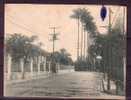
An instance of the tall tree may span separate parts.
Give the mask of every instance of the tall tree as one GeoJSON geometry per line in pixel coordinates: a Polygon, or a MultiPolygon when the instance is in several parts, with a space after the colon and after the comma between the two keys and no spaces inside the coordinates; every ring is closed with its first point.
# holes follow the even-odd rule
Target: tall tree
{"type": "MultiPolygon", "coordinates": [[[[7,37],[5,42],[6,42],[5,46],[6,48],[6,52],[10,54],[12,57],[14,61],[21,60],[19,59],[24,59],[24,69],[25,69],[26,65],[25,65],[28,59],[34,56],[36,56],[40,55],[41,49],[40,50],[39,46],[33,44],[33,43],[37,38],[36,36],[28,37],[27,36],[15,33],[16,34],[11,34],[11,35],[7,37]]],[[[23,71],[22,75],[24,79],[25,70],[23,71]]]]}
{"type": "MultiPolygon", "coordinates": [[[[122,32],[120,28],[115,27],[111,30],[110,34],[104,35],[100,35],[100,34],[96,36],[94,40],[94,44],[91,45],[89,49],[89,53],[91,57],[92,55],[92,59],[96,59],[94,58],[98,55],[101,55],[102,57],[101,63],[101,67],[98,69],[101,71],[107,73],[108,77],[107,76],[108,80],[107,79],[108,83],[107,86],[109,90],[110,88],[110,79],[114,80],[116,83],[116,87],[118,88],[121,87],[122,89],[123,85],[123,78],[124,80],[123,72],[124,74],[123,68],[124,64],[123,59],[124,56],[125,58],[125,53],[126,49],[125,48],[126,44],[125,43],[125,39],[122,38],[125,38],[125,34],[122,34],[122,32]]],[[[115,89],[117,90],[119,89],[115,89]]]]}
{"type": "Polygon", "coordinates": [[[55,60],[55,61],[65,65],[72,65],[73,63],[73,61],[70,56],[71,56],[67,51],[67,50],[63,48],[64,49],[60,49],[60,51],[54,52],[55,60]]]}
{"type": "Polygon", "coordinates": [[[78,35],[77,44],[77,60],[79,60],[80,52],[79,53],[80,46],[79,42],[80,44],[80,35],[79,31],[80,27],[80,21],[81,9],[75,9],[74,11],[73,9],[73,14],[69,17],[76,19],[77,19],[77,23],[78,27],[77,26],[78,31],[78,35]]]}
{"type": "MultiPolygon", "coordinates": [[[[73,10],[73,15],[72,13],[71,18],[73,18],[79,20],[80,20],[80,21],[84,28],[82,29],[86,29],[84,30],[88,32],[83,32],[85,33],[89,33],[90,35],[88,36],[93,37],[96,35],[97,31],[96,25],[95,24],[93,20],[93,18],[88,10],[84,8],[78,8],[73,10]]],[[[78,41],[77,39],[78,43],[78,46],[77,51],[79,51],[79,27],[78,28],[78,41]]],[[[80,41],[83,41],[83,37],[82,40],[80,41]]],[[[81,34],[84,34],[82,32],[81,34]]],[[[79,25],[79,23],[77,24],[79,25]]],[[[80,45],[82,46],[82,44],[80,45]]],[[[82,47],[81,48],[82,51],[82,47]]],[[[81,35],[82,36],[84,35],[81,35]]]]}

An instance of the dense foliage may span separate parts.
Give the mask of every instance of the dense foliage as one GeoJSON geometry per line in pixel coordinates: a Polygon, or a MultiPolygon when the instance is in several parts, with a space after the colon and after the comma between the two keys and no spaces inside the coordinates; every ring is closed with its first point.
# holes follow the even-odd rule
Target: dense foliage
{"type": "Polygon", "coordinates": [[[93,18],[88,10],[84,8],[77,8],[79,9],[74,9],[73,11],[73,15],[72,13],[71,18],[74,18],[80,20],[81,24],[84,25],[85,30],[88,32],[91,37],[94,37],[96,35],[97,31],[97,29],[94,21],[92,20],[95,18],[93,18]]]}

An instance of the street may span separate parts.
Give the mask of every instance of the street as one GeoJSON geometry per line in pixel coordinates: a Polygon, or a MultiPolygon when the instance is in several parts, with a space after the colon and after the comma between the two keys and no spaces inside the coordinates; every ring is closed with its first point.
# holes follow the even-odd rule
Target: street
{"type": "Polygon", "coordinates": [[[101,92],[102,89],[100,89],[101,80],[102,76],[95,72],[74,72],[70,73],[66,73],[59,75],[55,74],[47,78],[42,78],[38,79],[30,80],[24,82],[8,84],[6,86],[6,91],[5,91],[7,96],[55,96],[60,97],[58,96],[65,97],[77,97],[94,96],[100,96],[104,93],[101,92]]]}

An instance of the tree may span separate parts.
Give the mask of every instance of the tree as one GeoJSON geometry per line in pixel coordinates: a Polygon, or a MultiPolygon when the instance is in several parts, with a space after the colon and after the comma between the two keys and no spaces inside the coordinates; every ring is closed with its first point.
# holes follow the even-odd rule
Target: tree
{"type": "Polygon", "coordinates": [[[119,87],[122,89],[123,89],[124,73],[123,67],[124,65],[123,58],[127,55],[125,54],[126,50],[126,43],[124,37],[125,39],[125,34],[122,33],[122,31],[120,31],[120,29],[113,28],[111,33],[112,33],[111,39],[112,55],[112,70],[111,77],[116,83],[116,88],[117,86],[116,92],[118,95],[118,91],[117,91],[119,87]]]}
{"type": "MultiPolygon", "coordinates": [[[[27,36],[15,33],[16,34],[13,34],[9,35],[6,39],[6,43],[5,48],[6,46],[6,52],[10,54],[15,62],[16,61],[17,61],[21,59],[24,59],[24,69],[26,66],[26,64],[29,58],[40,55],[41,50],[42,51],[39,46],[33,44],[33,43],[37,38],[37,36],[27,37],[27,36]]],[[[22,74],[23,79],[24,78],[25,70],[24,70],[22,74]]]]}
{"type": "MultiPolygon", "coordinates": [[[[88,32],[86,32],[87,33],[89,33],[89,35],[91,38],[95,38],[93,37],[96,36],[97,32],[97,29],[95,24],[93,20],[93,18],[88,10],[84,8],[78,8],[73,10],[73,15],[72,13],[71,18],[77,19],[78,21],[78,41],[77,39],[78,43],[78,46],[77,51],[80,51],[79,50],[79,22],[80,20],[81,24],[84,28],[83,29],[88,32]]],[[[81,58],[82,56],[82,45],[84,44],[81,44],[81,58]]],[[[83,34],[82,32],[81,34],[81,37],[83,36],[82,34],[83,34]]],[[[81,42],[82,40],[83,42],[83,38],[80,39],[82,39],[81,42]]],[[[84,34],[86,33],[84,31],[84,34]]],[[[76,52],[78,53],[80,52],[76,52]]],[[[76,54],[78,55],[80,54],[76,54]]]]}
{"type": "Polygon", "coordinates": [[[110,89],[110,79],[114,80],[116,82],[116,86],[121,88],[123,87],[122,82],[123,84],[123,58],[125,55],[125,49],[126,51],[125,46],[126,46],[125,43],[125,39],[122,38],[125,38],[125,34],[123,34],[120,28],[118,28],[114,27],[113,29],[112,27],[110,34],[104,35],[100,35],[102,34],[97,35],[94,40],[94,44],[92,44],[89,48],[89,52],[88,52],[92,58],[93,59],[95,59],[96,55],[100,55],[102,56],[101,65],[101,66],[99,70],[105,73],[107,73],[108,79],[108,83],[107,86],[109,91],[110,89]]]}
{"type": "Polygon", "coordinates": [[[79,19],[84,26],[85,30],[90,33],[91,38],[92,37],[96,36],[97,30],[96,26],[93,20],[93,18],[88,10],[84,8],[78,8],[73,10],[73,15],[72,13],[71,18],[73,18],[78,19],[79,17],[79,19]]]}
{"type": "Polygon", "coordinates": [[[62,63],[60,64],[67,65],[72,65],[73,63],[71,56],[70,58],[71,55],[65,50],[67,49],[62,48],[64,49],[60,49],[60,51],[58,51],[54,52],[55,62],[62,63]]]}
{"type": "Polygon", "coordinates": [[[79,60],[79,50],[80,44],[79,46],[80,36],[79,38],[80,34],[79,32],[80,24],[80,14],[81,16],[80,12],[81,14],[81,9],[77,9],[73,11],[74,13],[69,17],[76,19],[77,19],[78,24],[77,22],[78,26],[77,30],[78,28],[78,33],[77,46],[77,60],[79,60]]]}

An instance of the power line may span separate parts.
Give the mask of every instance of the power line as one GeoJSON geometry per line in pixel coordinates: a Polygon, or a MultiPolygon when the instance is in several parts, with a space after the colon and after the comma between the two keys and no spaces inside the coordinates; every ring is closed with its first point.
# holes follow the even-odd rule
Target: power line
{"type": "MultiPolygon", "coordinates": [[[[23,25],[17,23],[11,20],[13,17],[11,18],[11,17],[6,19],[8,20],[8,21],[13,24],[20,28],[32,33],[38,33],[31,30],[28,28],[26,28],[27,26],[23,24],[23,25]]],[[[9,16],[8,15],[8,17],[9,17],[9,16]]]]}
{"type": "Polygon", "coordinates": [[[113,23],[114,24],[117,17],[120,10],[120,6],[118,9],[116,9],[114,17],[111,24],[113,27],[113,23]]]}

